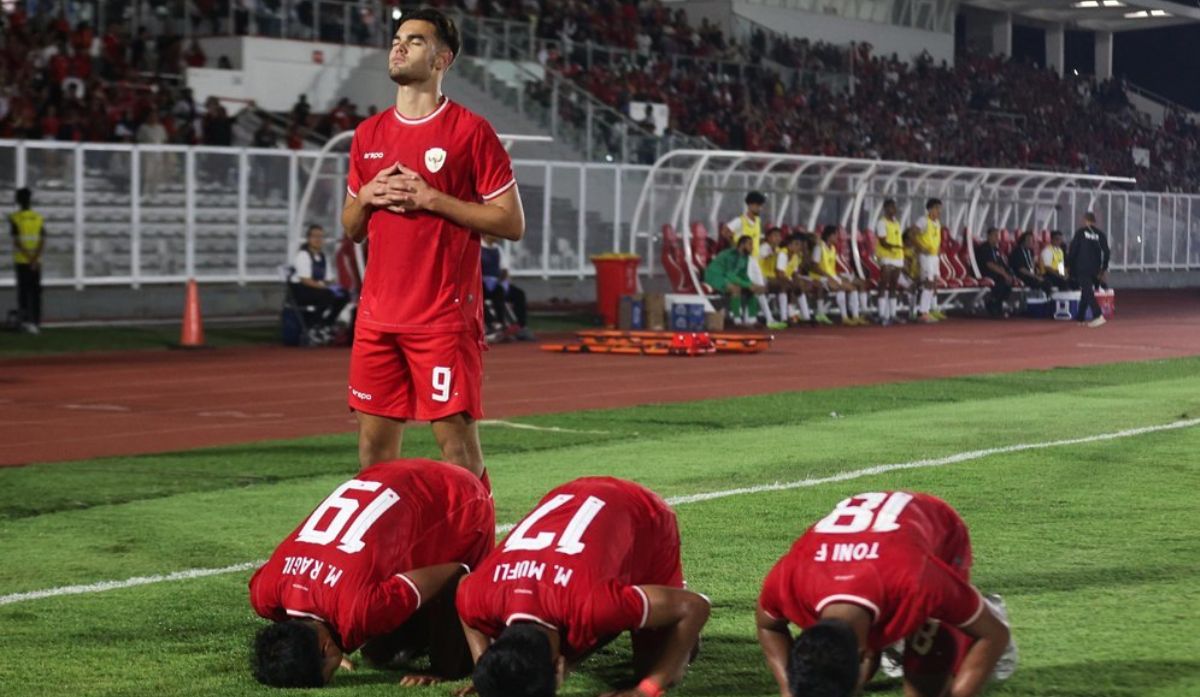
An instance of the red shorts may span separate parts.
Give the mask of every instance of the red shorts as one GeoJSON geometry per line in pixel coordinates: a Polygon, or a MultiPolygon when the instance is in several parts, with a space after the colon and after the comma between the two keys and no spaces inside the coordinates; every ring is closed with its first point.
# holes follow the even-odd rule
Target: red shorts
{"type": "Polygon", "coordinates": [[[437,334],[400,334],[377,331],[359,324],[356,328],[349,373],[348,402],[350,409],[364,413],[397,419],[430,421],[465,413],[473,419],[482,419],[482,341],[472,332],[437,334]]]}

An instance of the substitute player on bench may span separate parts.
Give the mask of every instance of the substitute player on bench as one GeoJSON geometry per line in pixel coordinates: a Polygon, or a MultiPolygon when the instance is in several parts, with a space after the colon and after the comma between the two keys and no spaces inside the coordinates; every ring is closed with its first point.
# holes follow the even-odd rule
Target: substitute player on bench
{"type": "Polygon", "coordinates": [[[457,604],[476,665],[473,684],[482,697],[552,697],[572,667],[624,631],[632,631],[635,688],[614,693],[622,697],[660,697],[666,689],[680,681],[698,645],[699,635],[711,612],[707,598],[685,589],[680,553],[680,540],[674,513],[660,497],[636,483],[612,478],[596,477],[575,480],[550,491],[489,558],[460,584],[457,604]]]}
{"type": "Polygon", "coordinates": [[[275,622],[259,631],[254,642],[253,673],[261,683],[281,687],[318,687],[329,682],[345,655],[362,646],[364,657],[384,666],[429,652],[434,675],[406,676],[403,684],[423,684],[442,678],[460,678],[470,671],[470,658],[452,602],[458,579],[489,553],[494,545],[494,509],[489,491],[479,479],[459,466],[424,460],[402,460],[373,465],[337,488],[276,550],[250,581],[250,601],[257,614],[275,622]]]}
{"type": "Polygon", "coordinates": [[[524,235],[524,216],[508,155],[488,122],[443,96],[441,82],[460,49],[459,33],[453,22],[437,10],[423,9],[406,13],[395,34],[389,56],[389,76],[398,85],[395,106],[363,122],[356,130],[351,146],[348,185],[342,220],[347,235],[357,242],[370,237],[370,255],[358,313],[350,369],[348,405],[359,415],[359,462],[364,466],[398,457],[404,421],[411,419],[430,420],[444,460],[458,464],[483,477],[484,468],[476,421],[482,416],[481,397],[483,335],[480,261],[481,233],[516,241],[524,235]]]}
{"type": "Polygon", "coordinates": [[[994,608],[969,582],[972,554],[966,524],[948,504],[926,493],[880,492],[855,495],[840,502],[831,513],[808,529],[772,569],[763,583],[756,616],[760,644],[782,695],[854,696],[875,672],[881,650],[907,638],[903,661],[906,694],[910,697],[972,697],[981,691],[1005,655],[1009,675],[1017,657],[1002,610],[994,608]],[[788,624],[795,624],[803,631],[794,642],[788,624]]]}

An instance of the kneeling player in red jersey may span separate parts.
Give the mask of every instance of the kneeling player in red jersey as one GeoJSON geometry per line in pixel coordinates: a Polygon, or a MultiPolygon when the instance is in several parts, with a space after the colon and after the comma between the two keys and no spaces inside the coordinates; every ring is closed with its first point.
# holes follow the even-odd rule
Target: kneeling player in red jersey
{"type": "Polygon", "coordinates": [[[457,605],[476,665],[472,682],[482,697],[546,697],[554,695],[570,668],[624,631],[632,631],[636,687],[613,694],[631,697],[660,697],[667,688],[681,680],[698,644],[700,633],[710,614],[708,599],[685,589],[680,553],[679,535],[674,513],[660,497],[636,483],[610,478],[581,478],[554,489],[514,529],[501,546],[459,585],[457,605]]]}
{"type": "MultiPolygon", "coordinates": [[[[250,601],[258,615],[275,622],[256,634],[252,670],[260,683],[281,687],[317,687],[328,683],[346,655],[362,645],[365,658],[386,666],[396,660],[429,652],[435,676],[456,679],[469,673],[471,663],[453,605],[454,591],[461,576],[485,558],[494,546],[494,508],[489,491],[475,475],[456,465],[412,459],[381,463],[368,468],[337,488],[279,547],[250,580],[250,601]]],[[[406,685],[435,681],[434,676],[406,676],[406,685]]]]}
{"type": "Polygon", "coordinates": [[[883,492],[862,494],[842,500],[832,512],[812,526],[775,565],[764,582],[757,611],[758,637],[768,664],[784,697],[849,697],[856,695],[877,669],[882,650],[905,639],[904,665],[905,693],[910,697],[972,697],[982,690],[1002,659],[1015,664],[1015,648],[1001,608],[994,607],[968,582],[972,558],[968,530],[956,511],[940,499],[921,493],[883,492]],[[799,626],[802,634],[793,642],[788,623],[799,626]]]}

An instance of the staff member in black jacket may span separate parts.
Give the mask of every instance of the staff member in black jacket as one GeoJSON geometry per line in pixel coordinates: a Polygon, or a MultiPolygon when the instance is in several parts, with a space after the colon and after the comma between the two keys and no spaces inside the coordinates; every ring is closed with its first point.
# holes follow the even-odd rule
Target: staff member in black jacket
{"type": "Polygon", "coordinates": [[[1072,239],[1066,260],[1068,273],[1081,290],[1078,321],[1084,322],[1087,308],[1092,308],[1094,318],[1087,326],[1094,328],[1106,323],[1094,294],[1095,286],[1106,281],[1110,255],[1110,251],[1106,234],[1097,227],[1094,214],[1088,211],[1083,218],[1084,226],[1077,231],[1072,239]]]}

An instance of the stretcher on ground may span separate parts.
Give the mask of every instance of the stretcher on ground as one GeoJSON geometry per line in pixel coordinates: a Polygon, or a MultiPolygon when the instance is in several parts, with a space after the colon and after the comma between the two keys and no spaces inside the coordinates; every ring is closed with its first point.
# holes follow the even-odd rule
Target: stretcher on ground
{"type": "Polygon", "coordinates": [[[567,344],[542,344],[541,349],[549,352],[668,356],[698,356],[719,353],[749,354],[766,351],[775,337],[770,334],[646,331],[585,330],[576,333],[577,342],[567,344]]]}

